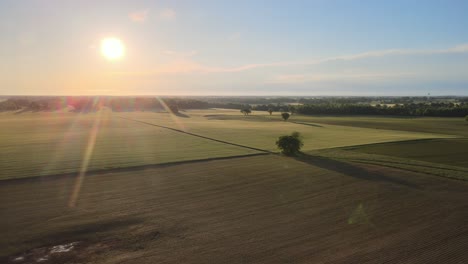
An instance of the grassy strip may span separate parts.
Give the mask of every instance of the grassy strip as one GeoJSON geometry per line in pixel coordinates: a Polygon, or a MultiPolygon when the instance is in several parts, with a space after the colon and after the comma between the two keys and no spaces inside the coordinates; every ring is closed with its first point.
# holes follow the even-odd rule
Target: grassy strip
{"type": "Polygon", "coordinates": [[[297,121],[307,123],[314,123],[334,125],[366,128],[417,132],[434,133],[448,135],[454,135],[468,137],[468,125],[463,118],[422,117],[397,117],[375,116],[312,116],[294,115],[294,121],[297,121]]]}
{"type": "Polygon", "coordinates": [[[136,122],[148,125],[166,129],[180,133],[204,139],[210,140],[216,142],[234,146],[262,152],[265,152],[273,154],[273,152],[266,150],[247,146],[234,143],[222,140],[220,140],[205,136],[192,133],[178,129],[173,128],[154,124],[134,119],[122,117],[119,117],[126,120],[127,120],[136,122]]]}
{"type": "Polygon", "coordinates": [[[468,168],[468,161],[466,158],[468,154],[468,138],[459,138],[457,139],[439,139],[417,140],[387,143],[382,143],[349,147],[345,149],[363,153],[384,155],[428,162],[440,163],[448,165],[468,168]]]}
{"type": "Polygon", "coordinates": [[[468,168],[453,166],[442,164],[421,161],[376,154],[369,154],[346,150],[340,149],[329,149],[327,150],[321,150],[309,152],[307,153],[310,154],[339,160],[379,165],[394,168],[402,169],[415,172],[424,173],[437,176],[461,180],[468,181],[468,168]]]}
{"type": "Polygon", "coordinates": [[[79,172],[82,167],[90,171],[183,161],[250,154],[259,152],[255,150],[231,146],[203,138],[196,138],[165,129],[143,125],[114,117],[112,113],[104,114],[85,114],[48,116],[38,115],[22,116],[14,118],[0,118],[0,147],[3,151],[0,155],[0,180],[12,178],[52,175],[79,172]]]}

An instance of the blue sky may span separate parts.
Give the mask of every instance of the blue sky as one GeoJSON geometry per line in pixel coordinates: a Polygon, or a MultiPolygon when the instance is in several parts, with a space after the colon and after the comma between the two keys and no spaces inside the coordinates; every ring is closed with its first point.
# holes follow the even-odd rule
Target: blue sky
{"type": "Polygon", "coordinates": [[[0,1],[0,94],[44,94],[175,95],[424,95],[428,93],[436,95],[468,95],[468,1],[73,1],[0,1]],[[119,60],[109,61],[99,53],[101,40],[109,37],[119,38],[125,46],[125,55],[119,60]]]}

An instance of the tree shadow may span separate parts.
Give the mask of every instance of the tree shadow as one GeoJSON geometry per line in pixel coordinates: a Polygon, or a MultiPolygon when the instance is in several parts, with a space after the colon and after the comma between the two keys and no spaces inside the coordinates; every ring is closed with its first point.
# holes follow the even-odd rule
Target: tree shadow
{"type": "Polygon", "coordinates": [[[28,112],[33,112],[31,110],[27,108],[24,108],[20,110],[13,113],[16,115],[22,114],[28,112]]]}
{"type": "Polygon", "coordinates": [[[185,118],[189,118],[191,117],[183,113],[179,112],[175,113],[173,113],[174,115],[180,117],[185,118]]]}
{"type": "Polygon", "coordinates": [[[295,157],[296,160],[312,165],[325,169],[337,172],[354,178],[371,181],[380,182],[386,182],[406,186],[406,187],[419,189],[419,187],[412,183],[405,180],[394,177],[391,177],[378,172],[372,172],[359,167],[353,165],[349,163],[327,158],[318,156],[314,156],[303,153],[302,152],[299,156],[295,157]]]}
{"type": "Polygon", "coordinates": [[[323,126],[316,124],[309,123],[297,122],[291,122],[293,123],[303,125],[317,127],[323,127],[323,126]]]}

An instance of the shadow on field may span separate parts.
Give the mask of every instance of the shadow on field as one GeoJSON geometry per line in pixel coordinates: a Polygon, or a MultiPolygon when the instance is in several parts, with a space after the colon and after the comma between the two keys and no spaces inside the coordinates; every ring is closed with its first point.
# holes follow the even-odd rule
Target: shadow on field
{"type": "Polygon", "coordinates": [[[203,117],[207,118],[209,120],[228,120],[241,121],[262,122],[283,122],[283,120],[282,119],[278,119],[268,118],[264,116],[254,115],[219,115],[214,114],[210,115],[204,115],[203,117]]]}
{"type": "Polygon", "coordinates": [[[41,112],[43,111],[33,110],[28,108],[24,108],[22,109],[13,113],[16,115],[19,115],[25,113],[34,113],[41,112]]]}
{"type": "Polygon", "coordinates": [[[323,127],[323,126],[316,124],[310,123],[296,122],[291,122],[293,123],[303,125],[317,127],[323,127]]]}
{"type": "Polygon", "coordinates": [[[185,114],[180,112],[176,112],[178,113],[173,113],[175,116],[185,118],[189,118],[191,117],[185,114]]]}
{"type": "Polygon", "coordinates": [[[296,160],[312,165],[325,169],[333,171],[349,176],[359,179],[367,180],[371,181],[386,182],[405,186],[407,187],[419,189],[418,186],[405,180],[387,176],[381,173],[371,172],[348,163],[340,161],[322,157],[309,155],[302,153],[302,155],[296,158],[296,160]]]}

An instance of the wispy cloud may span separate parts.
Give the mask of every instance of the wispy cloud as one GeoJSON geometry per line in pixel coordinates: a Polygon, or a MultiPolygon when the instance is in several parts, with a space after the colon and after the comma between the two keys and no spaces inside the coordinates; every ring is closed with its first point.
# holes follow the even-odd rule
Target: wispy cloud
{"type": "MultiPolygon", "coordinates": [[[[276,67],[304,66],[313,65],[318,65],[336,61],[349,61],[390,56],[397,56],[402,55],[406,56],[413,55],[434,55],[441,54],[464,53],[468,53],[468,44],[465,44],[445,49],[421,50],[397,49],[364,52],[355,54],[336,56],[313,60],[297,61],[284,61],[268,63],[259,63],[249,64],[233,67],[225,67],[209,66],[201,64],[187,58],[181,59],[149,71],[131,72],[120,72],[115,74],[128,74],[149,75],[169,73],[231,73],[247,71],[261,68],[276,67]]],[[[168,54],[172,52],[169,50],[168,54]]]]}
{"type": "Polygon", "coordinates": [[[468,52],[468,44],[461,44],[463,45],[458,45],[452,48],[446,50],[445,52],[448,53],[463,53],[468,52]]]}
{"type": "MultiPolygon", "coordinates": [[[[457,45],[457,46],[445,49],[420,50],[402,49],[394,49],[375,51],[371,51],[348,55],[336,56],[313,60],[305,61],[287,61],[271,63],[253,64],[246,65],[234,68],[231,68],[231,71],[237,71],[248,70],[263,67],[278,67],[308,65],[315,65],[322,64],[335,61],[349,61],[370,58],[383,57],[387,56],[410,55],[435,55],[439,54],[462,53],[468,53],[468,44],[457,45]]],[[[230,71],[227,68],[226,71],[230,71]]]]}
{"type": "Polygon", "coordinates": [[[145,21],[147,19],[149,11],[147,8],[146,10],[142,10],[129,13],[128,15],[129,19],[130,19],[135,22],[141,23],[145,21]]]}
{"type": "MultiPolygon", "coordinates": [[[[253,69],[264,67],[270,67],[274,64],[254,64],[246,65],[238,67],[213,67],[204,65],[192,60],[185,58],[181,59],[178,59],[174,61],[153,69],[152,70],[125,72],[114,72],[114,74],[121,75],[136,75],[141,76],[146,75],[169,74],[180,74],[203,73],[230,73],[241,72],[253,69]]],[[[282,66],[281,62],[278,66],[282,66]]]]}
{"type": "Polygon", "coordinates": [[[176,13],[173,9],[169,8],[165,8],[161,10],[158,15],[159,19],[166,21],[171,21],[176,19],[176,13]]]}
{"type": "Polygon", "coordinates": [[[372,51],[355,54],[327,58],[317,61],[317,63],[322,63],[337,60],[355,60],[376,57],[392,56],[401,55],[431,55],[453,53],[463,53],[468,52],[468,44],[463,44],[465,45],[460,45],[446,49],[429,49],[425,50],[423,49],[419,50],[403,49],[393,49],[376,51],[372,51]]]}

